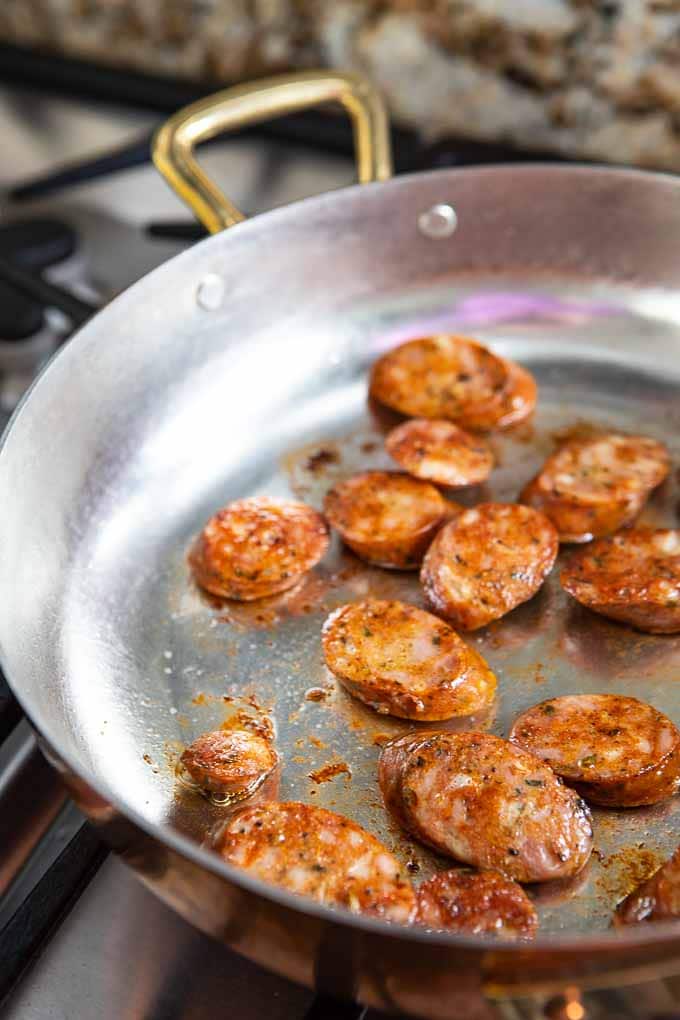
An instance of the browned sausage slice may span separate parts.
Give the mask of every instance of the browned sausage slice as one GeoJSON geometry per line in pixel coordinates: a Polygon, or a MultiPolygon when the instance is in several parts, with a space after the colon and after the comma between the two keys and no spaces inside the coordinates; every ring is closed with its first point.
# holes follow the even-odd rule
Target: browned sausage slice
{"type": "Polygon", "coordinates": [[[680,917],[680,848],[678,848],[670,859],[619,904],[614,919],[616,925],[625,925],[648,921],[662,921],[680,917]]]}
{"type": "Polygon", "coordinates": [[[544,512],[554,523],[563,542],[584,542],[610,533],[631,522],[641,510],[651,490],[661,483],[668,473],[670,466],[668,451],[662,443],[644,436],[607,433],[572,439],[563,444],[546,462],[541,471],[525,488],[521,495],[522,501],[544,512]]]}
{"type": "Polygon", "coordinates": [[[410,417],[439,418],[456,421],[464,427],[466,415],[490,404],[497,406],[499,394],[504,390],[507,382],[507,369],[504,362],[485,347],[466,337],[446,334],[410,340],[389,351],[374,364],[370,379],[370,393],[377,401],[410,417]]]}
{"type": "Polygon", "coordinates": [[[427,745],[437,734],[436,730],[417,733],[409,732],[391,740],[383,746],[379,759],[378,772],[379,783],[385,806],[405,830],[410,828],[410,823],[402,802],[401,776],[404,769],[409,760],[417,751],[419,747],[427,745]]]}
{"type": "Polygon", "coordinates": [[[535,478],[521,491],[520,498],[526,505],[536,508],[549,517],[558,531],[560,542],[567,543],[586,543],[598,536],[606,535],[632,522],[640,513],[649,495],[649,490],[635,491],[620,499],[590,504],[545,491],[546,481],[535,478]]]}
{"type": "Polygon", "coordinates": [[[476,867],[497,870],[507,877],[523,882],[538,882],[573,876],[586,864],[592,850],[592,828],[589,810],[578,795],[565,786],[542,761],[504,740],[488,734],[439,732],[425,736],[418,734],[411,737],[412,744],[403,738],[382,749],[378,776],[386,804],[412,835],[443,853],[476,867]]]}
{"type": "Polygon", "coordinates": [[[183,753],[180,760],[183,767],[198,786],[222,799],[233,801],[252,795],[278,764],[278,756],[268,740],[246,729],[229,731],[221,730],[201,734],[183,753]]]}
{"type": "Polygon", "coordinates": [[[409,923],[414,913],[415,895],[396,858],[373,836],[349,819],[324,809],[293,802],[271,803],[247,808],[235,816],[222,831],[217,847],[225,860],[265,881],[328,905],[344,907],[357,913],[368,914],[394,922],[409,923]]]}
{"type": "Polygon", "coordinates": [[[538,924],[536,910],[523,889],[515,882],[494,871],[469,872],[460,868],[439,873],[418,887],[416,923],[433,930],[462,932],[478,935],[494,935],[510,937],[533,938],[538,924]]]}
{"type": "Polygon", "coordinates": [[[562,570],[560,580],[566,591],[581,603],[597,613],[652,633],[680,633],[680,529],[632,529],[594,542],[571,559],[562,570]]]}
{"type": "Polygon", "coordinates": [[[680,733],[671,720],[651,706],[633,698],[615,695],[569,695],[542,702],[520,715],[513,725],[509,740],[541,759],[590,802],[613,807],[630,807],[653,804],[674,795],[680,786],[680,733]]]}
{"type": "Polygon", "coordinates": [[[411,475],[443,485],[455,487],[477,484],[485,480],[490,474],[493,464],[493,455],[488,445],[481,438],[471,436],[451,422],[439,420],[415,419],[402,423],[390,432],[385,443],[388,453],[411,475]]]}
{"type": "Polygon", "coordinates": [[[470,715],[486,707],[493,699],[496,687],[495,676],[480,655],[465,644],[452,628],[438,618],[411,605],[396,601],[370,600],[343,606],[330,615],[323,628],[323,647],[327,666],[352,694],[379,712],[403,718],[432,721],[470,715]]]}
{"type": "Polygon", "coordinates": [[[215,514],[204,527],[190,554],[190,562],[199,585],[214,595],[244,601],[251,601],[275,594],[291,587],[324,556],[329,542],[328,528],[322,516],[304,504],[286,501],[275,501],[265,497],[256,497],[233,502],[215,514]]]}
{"type": "Polygon", "coordinates": [[[438,613],[462,629],[473,630],[501,617],[533,596],[541,586],[552,567],[558,551],[557,533],[547,517],[530,508],[516,504],[486,503],[463,512],[438,532],[425,557],[421,573],[421,580],[428,603],[438,613]]]}
{"type": "Polygon", "coordinates": [[[428,546],[437,530],[452,511],[452,507],[435,487],[428,483],[397,472],[368,471],[354,476],[333,487],[325,498],[324,511],[330,523],[340,534],[347,545],[362,559],[379,566],[398,569],[417,569],[428,546]]]}
{"type": "Polygon", "coordinates": [[[529,418],[534,412],[537,401],[537,384],[532,374],[519,365],[511,361],[503,360],[507,373],[507,382],[496,401],[470,409],[466,414],[464,420],[465,427],[475,431],[489,431],[495,429],[505,429],[519,424],[529,418]]]}

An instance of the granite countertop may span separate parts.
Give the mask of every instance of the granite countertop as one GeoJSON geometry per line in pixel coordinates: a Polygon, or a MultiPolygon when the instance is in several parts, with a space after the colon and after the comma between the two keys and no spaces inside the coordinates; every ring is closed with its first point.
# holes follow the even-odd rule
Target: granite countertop
{"type": "Polygon", "coordinates": [[[396,121],[417,129],[431,141],[451,133],[581,157],[680,170],[680,0],[339,0],[325,3],[321,0],[4,0],[0,8],[0,39],[22,45],[47,47],[59,53],[172,76],[227,82],[290,68],[322,65],[365,70],[385,93],[396,121]]]}

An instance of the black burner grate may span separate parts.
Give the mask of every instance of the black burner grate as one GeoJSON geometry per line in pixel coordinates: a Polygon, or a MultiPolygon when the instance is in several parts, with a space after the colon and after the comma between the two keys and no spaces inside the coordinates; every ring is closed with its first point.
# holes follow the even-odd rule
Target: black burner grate
{"type": "Polygon", "coordinates": [[[0,227],[0,340],[17,342],[28,339],[37,333],[45,323],[45,310],[50,307],[58,309],[68,317],[74,327],[83,323],[97,309],[70,292],[48,281],[42,273],[73,255],[77,246],[77,234],[67,223],[55,219],[33,218],[10,222],[0,227]]]}

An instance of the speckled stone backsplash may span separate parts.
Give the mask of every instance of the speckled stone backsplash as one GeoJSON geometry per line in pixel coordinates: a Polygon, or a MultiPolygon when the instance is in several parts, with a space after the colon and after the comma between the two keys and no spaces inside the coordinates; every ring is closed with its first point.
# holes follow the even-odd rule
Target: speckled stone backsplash
{"type": "Polygon", "coordinates": [[[524,148],[549,149],[572,156],[680,170],[680,0],[341,0],[325,3],[320,0],[1,0],[0,39],[25,46],[38,46],[71,56],[178,77],[225,82],[289,68],[328,65],[366,70],[386,93],[395,119],[432,139],[452,134],[513,143],[524,148]]]}

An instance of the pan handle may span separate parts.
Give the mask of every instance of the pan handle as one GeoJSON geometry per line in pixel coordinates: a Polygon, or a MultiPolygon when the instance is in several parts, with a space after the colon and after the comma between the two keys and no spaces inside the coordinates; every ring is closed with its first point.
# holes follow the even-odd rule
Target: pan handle
{"type": "Polygon", "coordinates": [[[182,200],[188,205],[210,233],[216,233],[245,219],[243,214],[202,170],[194,155],[195,145],[227,130],[239,128],[330,101],[339,101],[352,119],[359,181],[363,183],[386,180],[393,174],[388,121],[384,102],[376,89],[365,77],[355,74],[319,70],[273,77],[227,89],[192,104],[177,112],[155,133],[152,143],[152,157],[156,166],[182,200]]]}

